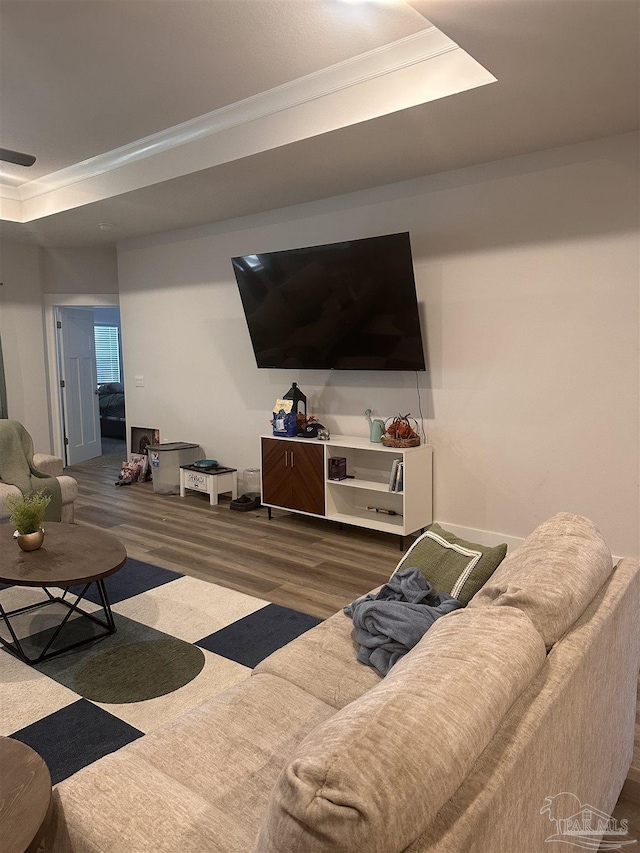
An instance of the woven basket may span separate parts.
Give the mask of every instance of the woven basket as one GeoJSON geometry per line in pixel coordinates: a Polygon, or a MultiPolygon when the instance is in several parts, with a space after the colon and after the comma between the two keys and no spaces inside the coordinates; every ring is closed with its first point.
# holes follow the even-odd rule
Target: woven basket
{"type": "Polygon", "coordinates": [[[420,436],[416,436],[412,438],[400,439],[391,438],[385,435],[382,438],[382,443],[384,446],[396,448],[407,448],[419,446],[421,442],[420,436]]]}
{"type": "Polygon", "coordinates": [[[385,432],[382,438],[382,445],[395,448],[408,448],[420,445],[421,441],[418,431],[418,425],[414,418],[407,414],[389,418],[385,423],[385,432]],[[405,433],[403,437],[398,436],[398,432],[405,433]],[[402,428],[396,431],[395,426],[402,428]]]}

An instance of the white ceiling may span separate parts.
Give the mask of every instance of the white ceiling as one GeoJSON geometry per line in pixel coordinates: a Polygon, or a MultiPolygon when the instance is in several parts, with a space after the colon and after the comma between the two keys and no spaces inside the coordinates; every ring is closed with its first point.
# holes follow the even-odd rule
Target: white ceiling
{"type": "Polygon", "coordinates": [[[13,179],[28,180],[118,147],[415,32],[425,27],[424,18],[405,3],[392,7],[375,5],[367,10],[364,24],[351,5],[335,0],[304,2],[294,0],[25,0],[2,0],[0,7],[2,71],[0,90],[2,109],[2,146],[16,151],[36,147],[37,165],[31,169],[10,168],[13,179]]]}
{"type": "Polygon", "coordinates": [[[0,146],[36,154],[38,161],[30,170],[0,163],[0,195],[26,198],[38,188],[39,200],[24,222],[1,222],[0,237],[52,245],[92,245],[173,228],[221,220],[537,150],[638,129],[640,96],[640,1],[636,0],[431,0],[349,3],[338,0],[0,0],[0,146]],[[218,134],[235,152],[214,157],[212,139],[185,144],[141,163],[103,170],[100,156],[204,115],[230,115],[238,101],[262,109],[262,92],[298,93],[300,77],[307,86],[331,80],[330,98],[306,94],[304,103],[269,106],[269,114],[218,134]],[[489,85],[461,83],[458,94],[424,103],[408,94],[422,65],[405,54],[429,36],[430,21],[498,79],[489,85]],[[365,81],[363,62],[391,62],[377,82],[359,82],[347,92],[335,81],[357,71],[365,81]],[[73,165],[97,156],[92,179],[86,179],[73,165]],[[61,175],[67,183],[65,200],[54,203],[61,175]],[[102,221],[114,224],[108,233],[97,228],[102,221]]]}

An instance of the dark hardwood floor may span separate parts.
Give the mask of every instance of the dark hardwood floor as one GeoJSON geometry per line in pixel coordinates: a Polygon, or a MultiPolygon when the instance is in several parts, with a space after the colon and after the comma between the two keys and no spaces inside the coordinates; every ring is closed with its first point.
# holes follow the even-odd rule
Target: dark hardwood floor
{"type": "MultiPolygon", "coordinates": [[[[131,557],[215,583],[323,618],[327,617],[352,600],[387,580],[400,558],[399,537],[345,526],[343,530],[333,523],[275,510],[270,522],[265,509],[243,513],[230,511],[228,498],[221,497],[219,507],[210,507],[208,496],[189,491],[186,497],[155,494],[152,483],[115,487],[121,457],[116,453],[64,470],[78,481],[79,497],[76,503],[76,522],[109,530],[122,541],[131,557]]],[[[629,837],[640,840],[640,704],[637,711],[634,759],[613,817],[629,822],[629,837]]]]}

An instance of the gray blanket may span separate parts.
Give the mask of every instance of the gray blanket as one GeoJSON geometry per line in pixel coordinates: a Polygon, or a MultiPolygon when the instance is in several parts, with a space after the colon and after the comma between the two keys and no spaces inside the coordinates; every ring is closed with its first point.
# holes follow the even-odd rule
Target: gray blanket
{"type": "Polygon", "coordinates": [[[461,607],[461,603],[446,593],[434,593],[431,585],[417,568],[407,568],[394,574],[380,590],[354,602],[344,608],[344,613],[351,617],[354,624],[356,641],[360,647],[357,657],[359,661],[375,668],[383,675],[418,642],[437,618],[461,607]]]}

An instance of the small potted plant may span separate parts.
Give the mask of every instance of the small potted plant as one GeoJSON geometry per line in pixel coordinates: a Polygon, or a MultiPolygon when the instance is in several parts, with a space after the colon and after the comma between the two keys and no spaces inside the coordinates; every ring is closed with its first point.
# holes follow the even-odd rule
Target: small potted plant
{"type": "Polygon", "coordinates": [[[41,491],[30,494],[24,495],[9,495],[6,499],[6,506],[10,513],[9,521],[15,528],[14,536],[17,540],[18,544],[23,551],[31,551],[40,548],[43,542],[45,532],[42,526],[46,510],[51,500],[51,496],[41,491]]]}

